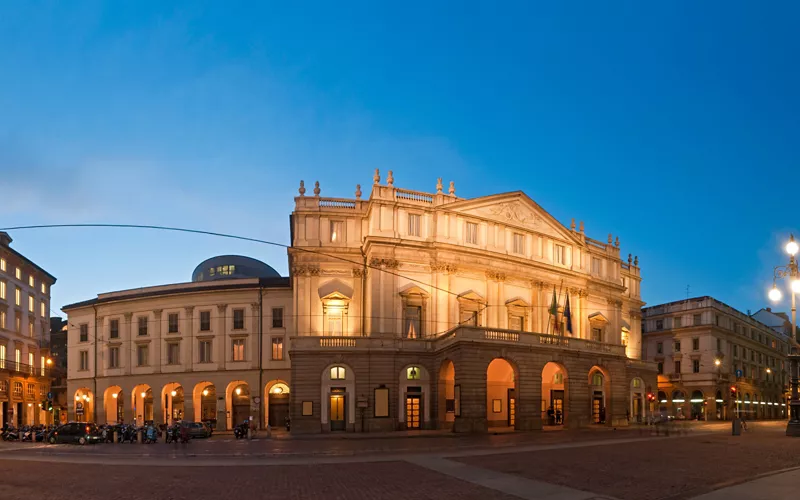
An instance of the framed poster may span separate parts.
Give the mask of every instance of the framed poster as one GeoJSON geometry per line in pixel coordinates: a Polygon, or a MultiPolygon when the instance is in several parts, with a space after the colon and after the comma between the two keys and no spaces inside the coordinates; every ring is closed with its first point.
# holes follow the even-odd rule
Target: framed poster
{"type": "Polygon", "coordinates": [[[379,418],[385,417],[389,417],[389,388],[376,388],[374,391],[375,396],[374,417],[379,418]]]}
{"type": "Polygon", "coordinates": [[[313,416],[313,402],[311,401],[303,401],[302,404],[302,415],[305,416],[313,416]]]}

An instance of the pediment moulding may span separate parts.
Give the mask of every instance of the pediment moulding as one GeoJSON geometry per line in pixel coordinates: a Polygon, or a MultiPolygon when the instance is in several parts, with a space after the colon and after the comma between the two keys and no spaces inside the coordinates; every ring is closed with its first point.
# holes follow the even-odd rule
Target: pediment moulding
{"type": "Polygon", "coordinates": [[[370,267],[376,268],[397,269],[400,265],[399,261],[395,259],[383,258],[372,258],[369,263],[370,267]]]}
{"type": "Polygon", "coordinates": [[[506,274],[498,271],[491,270],[487,270],[485,273],[486,277],[487,278],[491,280],[498,281],[505,281],[506,279],[506,274]]]}
{"type": "Polygon", "coordinates": [[[291,274],[294,276],[319,276],[320,270],[318,266],[303,265],[294,266],[291,270],[291,274]]]}
{"type": "Polygon", "coordinates": [[[449,274],[453,274],[458,272],[458,268],[455,264],[440,262],[435,262],[430,264],[431,272],[440,272],[449,274]]]}

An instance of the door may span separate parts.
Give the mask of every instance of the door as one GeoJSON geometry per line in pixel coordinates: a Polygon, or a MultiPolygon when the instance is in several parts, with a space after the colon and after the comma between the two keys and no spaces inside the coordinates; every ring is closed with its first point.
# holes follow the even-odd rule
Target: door
{"type": "Polygon", "coordinates": [[[330,397],[330,419],[331,431],[342,431],[346,430],[345,409],[345,395],[341,394],[332,394],[330,397]]]}
{"type": "Polygon", "coordinates": [[[563,424],[564,406],[564,390],[551,390],[551,407],[553,408],[554,414],[555,424],[559,425],[563,424]]]}
{"type": "Polygon", "coordinates": [[[16,416],[17,418],[16,427],[19,428],[23,426],[23,407],[22,403],[15,403],[16,405],[16,416]]]}
{"type": "Polygon", "coordinates": [[[406,400],[406,415],[405,417],[407,429],[420,429],[421,401],[420,395],[407,395],[406,400]]]}
{"type": "Polygon", "coordinates": [[[286,418],[289,413],[289,394],[269,394],[269,425],[272,427],[284,427],[286,423],[286,418]]]}
{"type": "Polygon", "coordinates": [[[633,415],[637,423],[642,423],[641,406],[641,395],[637,394],[633,397],[633,415]]]}
{"type": "Polygon", "coordinates": [[[508,422],[508,426],[515,427],[516,408],[516,404],[515,389],[508,389],[507,396],[508,422]]]}
{"type": "Polygon", "coordinates": [[[604,415],[602,415],[603,411],[603,399],[602,392],[595,391],[592,399],[592,422],[598,424],[602,423],[604,415]]]}
{"type": "Polygon", "coordinates": [[[2,410],[2,414],[0,422],[0,423],[4,429],[8,423],[9,423],[10,419],[8,415],[9,409],[9,404],[6,402],[2,402],[1,406],[2,410]]]}

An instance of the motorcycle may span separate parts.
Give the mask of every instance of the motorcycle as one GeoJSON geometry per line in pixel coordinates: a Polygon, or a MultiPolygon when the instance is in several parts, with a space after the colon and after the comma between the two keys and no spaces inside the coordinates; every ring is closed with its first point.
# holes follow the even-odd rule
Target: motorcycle
{"type": "Polygon", "coordinates": [[[2,435],[2,439],[5,441],[14,441],[18,440],[20,435],[18,430],[12,427],[9,427],[4,431],[2,435]]]}
{"type": "Polygon", "coordinates": [[[26,426],[22,428],[20,439],[22,442],[33,441],[34,433],[31,427],[27,426],[26,426]]]}
{"type": "Polygon", "coordinates": [[[249,422],[245,422],[238,425],[234,428],[234,435],[236,439],[243,439],[247,438],[248,433],[249,429],[249,422]]]}
{"type": "Polygon", "coordinates": [[[145,444],[156,443],[157,441],[157,431],[155,427],[153,426],[149,426],[145,432],[144,441],[145,444]]]}

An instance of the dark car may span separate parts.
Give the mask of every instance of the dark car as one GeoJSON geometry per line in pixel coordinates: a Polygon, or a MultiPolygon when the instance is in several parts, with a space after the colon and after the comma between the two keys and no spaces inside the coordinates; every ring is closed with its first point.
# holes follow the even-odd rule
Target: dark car
{"type": "Polygon", "coordinates": [[[102,439],[95,424],[89,423],[74,422],[59,426],[49,434],[47,439],[50,444],[65,443],[74,443],[82,445],[101,442],[102,439]]]}
{"type": "Polygon", "coordinates": [[[211,436],[211,433],[205,424],[200,422],[184,422],[183,424],[188,428],[189,434],[191,438],[207,438],[211,436]]]}

